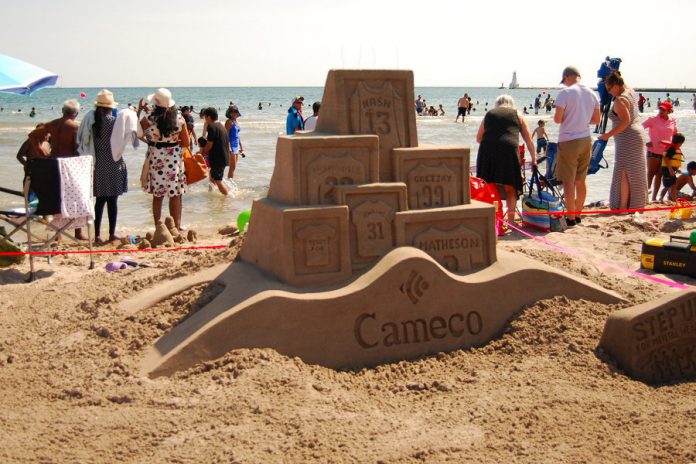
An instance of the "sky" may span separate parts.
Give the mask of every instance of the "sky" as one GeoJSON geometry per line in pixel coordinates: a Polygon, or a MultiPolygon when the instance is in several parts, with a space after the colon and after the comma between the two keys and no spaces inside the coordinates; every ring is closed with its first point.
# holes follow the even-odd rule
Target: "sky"
{"type": "Polygon", "coordinates": [[[497,86],[509,83],[514,70],[521,86],[558,86],[562,69],[571,64],[579,68],[586,82],[596,83],[596,71],[606,55],[623,58],[621,70],[626,82],[633,87],[696,87],[696,63],[692,49],[696,41],[696,0],[578,0],[574,2],[503,0],[353,0],[349,1],[315,0],[165,0],[111,0],[2,0],[4,24],[0,30],[0,52],[34,63],[61,75],[61,87],[295,86],[323,86],[329,68],[413,69],[416,86],[497,86]]]}

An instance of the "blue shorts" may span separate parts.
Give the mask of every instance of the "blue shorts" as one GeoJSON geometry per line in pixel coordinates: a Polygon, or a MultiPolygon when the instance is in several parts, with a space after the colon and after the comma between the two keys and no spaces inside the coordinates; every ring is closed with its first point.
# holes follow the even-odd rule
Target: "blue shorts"
{"type": "Polygon", "coordinates": [[[537,147],[536,151],[538,155],[542,150],[542,149],[546,149],[548,144],[547,140],[543,138],[539,138],[541,139],[537,139],[537,147]]]}

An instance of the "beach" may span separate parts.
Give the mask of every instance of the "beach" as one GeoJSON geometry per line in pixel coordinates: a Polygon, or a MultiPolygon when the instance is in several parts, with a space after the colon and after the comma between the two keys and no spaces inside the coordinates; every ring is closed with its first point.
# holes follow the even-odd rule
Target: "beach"
{"type": "Polygon", "coordinates": [[[525,255],[620,293],[628,302],[611,306],[559,297],[538,302],[517,313],[499,336],[484,346],[354,371],[339,371],[308,364],[267,349],[238,350],[170,377],[150,379],[139,372],[143,353],[155,340],[222,291],[215,285],[202,284],[135,314],[125,314],[118,303],[161,282],[233,263],[242,238],[204,233],[197,245],[226,244],[226,249],[132,254],[137,261],[150,266],[110,273],[103,268],[113,255],[96,255],[96,270],[88,270],[87,256],[59,254],[50,265],[38,259],[38,281],[23,284],[27,263],[0,271],[3,304],[0,317],[0,422],[4,437],[0,458],[4,462],[384,462],[691,462],[696,460],[696,384],[691,381],[653,387],[626,376],[597,346],[609,313],[678,290],[645,277],[692,285],[694,278],[653,274],[638,275],[641,243],[649,237],[687,234],[696,227],[696,220],[670,220],[664,211],[635,216],[587,215],[582,224],[564,232],[529,237],[513,232],[499,239],[498,248],[525,255]]]}

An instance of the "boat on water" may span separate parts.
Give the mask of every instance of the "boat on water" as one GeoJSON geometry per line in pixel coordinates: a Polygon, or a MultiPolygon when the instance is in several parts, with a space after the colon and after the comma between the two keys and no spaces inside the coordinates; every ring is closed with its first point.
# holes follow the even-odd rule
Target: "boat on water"
{"type": "Polygon", "coordinates": [[[501,82],[501,86],[497,88],[500,89],[505,89],[505,87],[504,82],[501,82]]]}
{"type": "Polygon", "coordinates": [[[512,79],[509,85],[509,89],[515,89],[519,88],[519,84],[517,80],[516,71],[513,71],[512,79]]]}

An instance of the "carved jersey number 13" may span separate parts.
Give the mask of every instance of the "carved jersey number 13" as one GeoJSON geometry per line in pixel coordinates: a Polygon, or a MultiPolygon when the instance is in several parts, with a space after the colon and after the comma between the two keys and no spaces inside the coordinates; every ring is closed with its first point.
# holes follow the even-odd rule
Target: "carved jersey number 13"
{"type": "Polygon", "coordinates": [[[391,128],[389,120],[390,118],[390,113],[387,111],[368,111],[364,114],[366,114],[371,132],[378,134],[387,134],[391,132],[391,128]]]}

